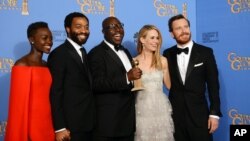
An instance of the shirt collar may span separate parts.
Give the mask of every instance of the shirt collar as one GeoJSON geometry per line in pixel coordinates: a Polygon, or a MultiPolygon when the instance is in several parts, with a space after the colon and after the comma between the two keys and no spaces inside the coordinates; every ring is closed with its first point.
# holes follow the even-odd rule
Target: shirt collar
{"type": "Polygon", "coordinates": [[[187,47],[190,49],[188,50],[191,50],[193,46],[194,43],[191,39],[189,42],[183,45],[177,44],[177,48],[182,48],[183,49],[187,47]]]}
{"type": "Polygon", "coordinates": [[[191,51],[194,43],[191,39],[188,43],[183,45],[177,44],[177,48],[182,48],[183,49],[187,47],[189,48],[189,52],[191,52],[191,51]]]}
{"type": "Polygon", "coordinates": [[[115,47],[114,49],[114,45],[113,45],[106,40],[104,38],[104,41],[112,50],[116,52],[115,47]]]}
{"type": "Polygon", "coordinates": [[[81,49],[79,48],[81,48],[83,47],[79,45],[71,39],[67,37],[67,39],[73,46],[77,51],[81,49]]]}

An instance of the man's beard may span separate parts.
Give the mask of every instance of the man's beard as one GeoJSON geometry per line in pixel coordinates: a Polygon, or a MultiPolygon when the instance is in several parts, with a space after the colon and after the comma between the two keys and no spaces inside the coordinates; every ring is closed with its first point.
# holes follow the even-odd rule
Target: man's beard
{"type": "Polygon", "coordinates": [[[186,40],[182,40],[178,38],[175,37],[177,43],[180,44],[184,44],[188,43],[191,39],[191,33],[185,33],[181,35],[178,37],[185,35],[189,35],[188,39],[186,40]]]}
{"type": "Polygon", "coordinates": [[[83,33],[79,34],[75,33],[72,33],[70,37],[71,37],[71,39],[79,45],[81,46],[82,45],[86,43],[89,36],[89,34],[85,34],[83,33]],[[84,39],[79,39],[78,35],[79,36],[82,35],[83,34],[87,37],[84,39]]]}

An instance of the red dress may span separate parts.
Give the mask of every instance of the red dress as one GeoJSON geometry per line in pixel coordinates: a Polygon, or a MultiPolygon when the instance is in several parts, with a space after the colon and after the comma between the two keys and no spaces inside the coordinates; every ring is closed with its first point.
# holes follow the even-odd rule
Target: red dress
{"type": "Polygon", "coordinates": [[[50,106],[49,95],[52,79],[48,68],[44,67],[40,67],[14,66],[12,69],[11,77],[11,81],[9,102],[9,106],[8,121],[6,130],[5,141],[26,141],[30,140],[35,141],[55,141],[55,135],[52,123],[52,119],[50,106]]]}

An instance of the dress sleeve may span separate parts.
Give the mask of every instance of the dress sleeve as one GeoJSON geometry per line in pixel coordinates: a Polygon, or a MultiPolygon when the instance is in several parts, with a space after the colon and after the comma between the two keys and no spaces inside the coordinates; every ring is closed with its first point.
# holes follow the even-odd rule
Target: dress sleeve
{"type": "Polygon", "coordinates": [[[5,141],[16,141],[20,140],[27,141],[28,139],[28,128],[29,108],[29,99],[30,93],[31,73],[31,69],[33,68],[25,67],[15,66],[12,68],[11,79],[10,89],[9,104],[9,108],[7,126],[6,130],[5,141]]]}

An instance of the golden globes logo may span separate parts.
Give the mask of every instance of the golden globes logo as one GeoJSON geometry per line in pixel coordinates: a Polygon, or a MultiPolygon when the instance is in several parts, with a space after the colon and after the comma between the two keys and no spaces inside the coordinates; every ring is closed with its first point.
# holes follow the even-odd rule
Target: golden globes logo
{"type": "Polygon", "coordinates": [[[21,10],[21,14],[24,15],[29,15],[28,8],[28,0],[23,0],[21,4],[19,4],[17,0],[0,0],[0,10],[21,10]]]}
{"type": "Polygon", "coordinates": [[[0,121],[0,137],[4,135],[5,135],[5,134],[7,123],[6,121],[0,121]]]}
{"type": "Polygon", "coordinates": [[[250,57],[243,57],[239,56],[235,53],[229,53],[228,56],[228,60],[231,64],[231,68],[236,71],[243,70],[250,70],[250,57]]]}
{"type": "Polygon", "coordinates": [[[104,9],[106,9],[104,4],[99,0],[77,0],[77,3],[80,5],[82,13],[87,14],[107,14],[109,13],[109,16],[115,16],[114,7],[115,0],[109,0],[109,12],[108,12],[104,9]]]}
{"type": "MultiPolygon", "coordinates": [[[[173,16],[178,14],[178,12],[179,14],[178,9],[175,5],[167,4],[164,3],[163,0],[154,0],[154,3],[153,1],[154,6],[156,9],[156,11],[157,15],[161,17],[166,16],[173,16]]],[[[185,3],[183,4],[182,5],[182,13],[186,18],[187,16],[187,4],[185,3]]]]}
{"type": "Polygon", "coordinates": [[[243,12],[250,11],[250,1],[248,0],[228,0],[228,3],[231,7],[231,12],[234,13],[238,13],[243,12]]]}
{"type": "Polygon", "coordinates": [[[7,73],[11,72],[11,70],[14,64],[14,60],[9,58],[0,58],[0,73],[7,73]]]}
{"type": "Polygon", "coordinates": [[[235,125],[249,125],[250,123],[250,115],[242,114],[239,113],[238,110],[234,109],[230,109],[232,110],[229,110],[228,114],[229,116],[232,120],[232,124],[235,125]]]}

